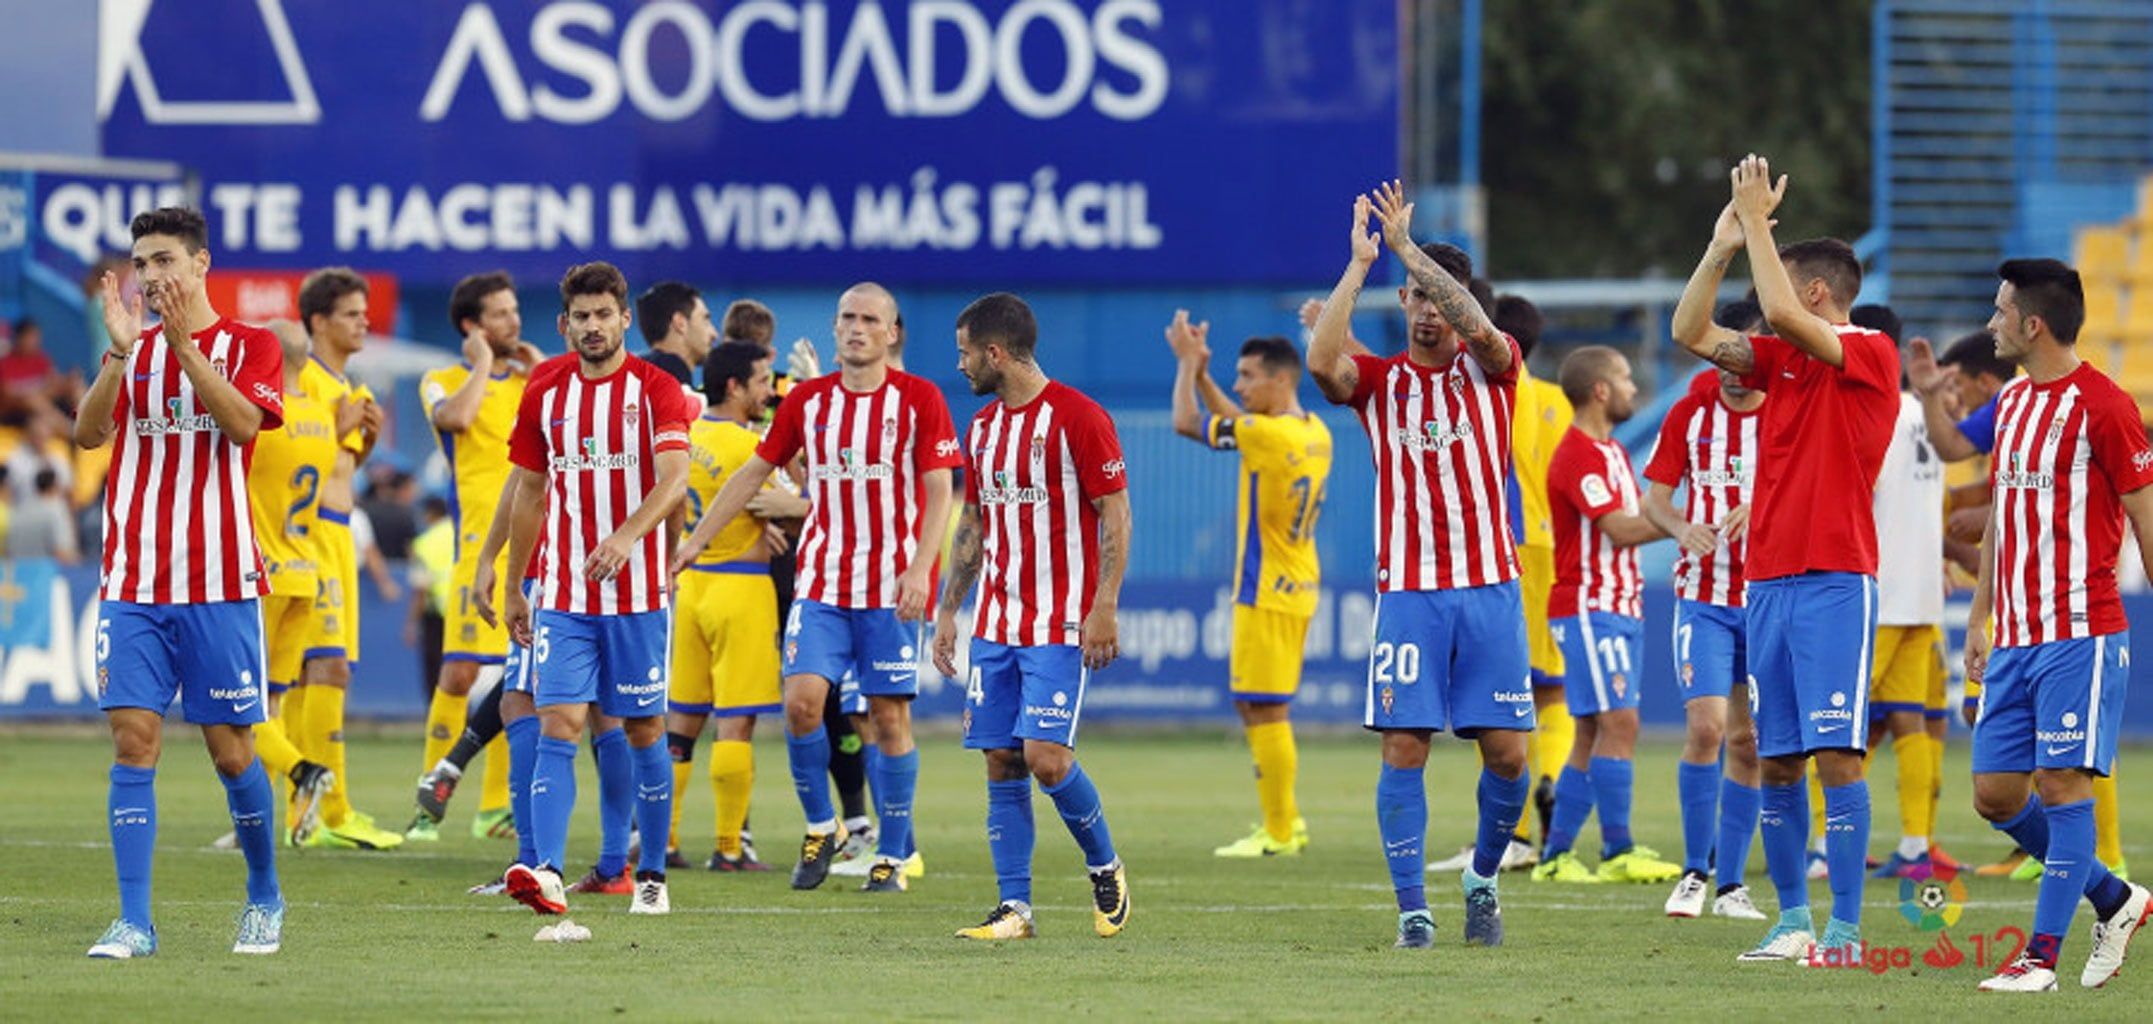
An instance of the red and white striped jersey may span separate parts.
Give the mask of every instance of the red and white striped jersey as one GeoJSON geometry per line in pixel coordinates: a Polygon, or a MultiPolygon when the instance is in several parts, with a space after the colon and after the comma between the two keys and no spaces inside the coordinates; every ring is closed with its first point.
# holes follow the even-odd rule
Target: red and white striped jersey
{"type": "Polygon", "coordinates": [[[2153,447],[2149,447],[2138,408],[2130,396],[2088,363],[2046,385],[2021,376],[2004,386],[1998,399],[1996,440],[1991,467],[1996,536],[1992,574],[1995,645],[2013,647],[2112,634],[2128,627],[2117,589],[2115,570],[2125,518],[2121,497],[2153,482],[2153,447]]]}
{"type": "Polygon", "coordinates": [[[615,372],[594,381],[582,375],[576,353],[550,358],[534,369],[521,401],[510,443],[510,459],[516,466],[547,476],[547,503],[541,527],[540,608],[586,615],[634,614],[666,608],[670,589],[666,529],[662,523],[639,540],[632,555],[611,580],[587,580],[582,567],[601,541],[623,526],[658,484],[657,454],[688,449],[688,424],[700,412],[687,401],[673,376],[632,354],[615,372]]]}
{"type": "Polygon", "coordinates": [[[1519,576],[1504,491],[1511,468],[1511,427],[1522,352],[1508,338],[1512,351],[1511,369],[1501,375],[1490,374],[1464,350],[1442,371],[1414,365],[1404,353],[1391,357],[1353,356],[1359,383],[1346,403],[1353,407],[1369,437],[1376,478],[1377,583],[1379,592],[1453,589],[1503,583],[1519,576]]]}
{"type": "MultiPolygon", "coordinates": [[[[1716,371],[1707,371],[1694,380],[1689,391],[1670,408],[1643,474],[1647,480],[1685,491],[1684,521],[1714,527],[1735,508],[1751,500],[1756,474],[1761,408],[1745,412],[1730,408],[1722,398],[1716,371]]],[[[1743,570],[1748,541],[1746,531],[1742,538],[1723,542],[1710,555],[1698,556],[1683,548],[1675,567],[1674,578],[1679,598],[1726,607],[1743,607],[1747,591],[1743,570]]]]}
{"type": "MultiPolygon", "coordinates": [[[[252,599],[268,592],[246,489],[253,444],[233,444],[203,405],[160,326],[148,328],[128,356],[114,413],[116,441],[106,486],[101,599],[154,604],[190,604],[252,599]]],[[[275,430],[283,424],[282,355],[278,339],[268,330],[224,317],[190,338],[221,375],[262,412],[261,431],[275,430]]]]}
{"type": "Polygon", "coordinates": [[[1551,522],[1555,538],[1555,581],[1549,593],[1548,619],[1561,619],[1592,610],[1642,619],[1642,575],[1636,547],[1619,547],[1594,524],[1614,511],[1636,516],[1641,513],[1641,496],[1626,452],[1618,442],[1596,440],[1573,425],[1555,449],[1548,477],[1551,522]]]}
{"type": "MultiPolygon", "coordinates": [[[[954,468],[963,462],[947,406],[939,390],[925,379],[892,369],[881,386],[863,393],[845,389],[837,372],[796,384],[784,398],[755,454],[773,465],[784,466],[804,451],[810,509],[797,552],[797,597],[851,610],[896,607],[900,578],[917,556],[925,509],[924,476],[931,471],[954,468]]],[[[940,537],[927,542],[938,553],[940,537]]]]}
{"type": "Polygon", "coordinates": [[[976,638],[1012,646],[1074,645],[1080,642],[1081,624],[1093,606],[1099,558],[1099,517],[1093,501],[1127,489],[1126,465],[1114,426],[1106,412],[1086,395],[1060,382],[1049,382],[1040,395],[1022,407],[1011,407],[998,400],[981,410],[971,422],[966,445],[966,503],[978,507],[982,524],[983,573],[974,630],[976,638]]]}

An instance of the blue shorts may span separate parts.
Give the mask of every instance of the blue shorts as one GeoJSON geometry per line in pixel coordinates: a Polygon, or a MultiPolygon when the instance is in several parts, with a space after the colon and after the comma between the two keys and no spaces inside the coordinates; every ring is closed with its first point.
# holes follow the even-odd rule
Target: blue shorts
{"type": "MultiPolygon", "coordinates": [[[[536,676],[533,659],[529,658],[529,650],[511,640],[503,664],[503,676],[500,684],[506,692],[536,695],[536,676]]],[[[519,585],[527,603],[535,606],[538,600],[538,579],[524,579],[519,585]]]]}
{"type": "Polygon", "coordinates": [[[1635,710],[1640,705],[1643,619],[1594,610],[1577,616],[1551,620],[1550,627],[1563,654],[1565,667],[1564,686],[1568,711],[1574,717],[1584,717],[1617,710],[1635,710]]]}
{"type": "Polygon", "coordinates": [[[1761,757],[1789,757],[1826,749],[1865,750],[1869,717],[1867,706],[1877,608],[1875,579],[1854,573],[1813,573],[1748,583],[1748,609],[1750,698],[1761,757]]]}
{"type": "Polygon", "coordinates": [[[1677,599],[1673,643],[1677,682],[1684,702],[1701,697],[1729,697],[1734,683],[1747,681],[1746,609],[1681,599],[1677,599]]]}
{"type": "Polygon", "coordinates": [[[199,725],[253,725],[265,722],[268,676],[259,599],[197,604],[149,604],[109,600],[100,603],[95,648],[100,709],[137,708],[164,714],[178,696],[185,721],[199,725]]]}
{"type": "Polygon", "coordinates": [[[818,676],[840,686],[848,673],[854,678],[862,711],[865,697],[916,697],[918,690],[918,659],[921,646],[921,623],[899,623],[893,609],[846,609],[805,599],[793,602],[785,625],[783,673],[787,677],[804,674],[818,676]]]}
{"type": "Polygon", "coordinates": [[[1528,658],[1527,636],[1519,584],[1513,582],[1472,588],[1382,593],[1377,598],[1363,725],[1372,730],[1448,730],[1467,738],[1484,729],[1532,730],[1536,721],[1528,658]]]}
{"type": "Polygon", "coordinates": [[[862,693],[857,676],[852,671],[847,671],[842,678],[836,681],[833,685],[837,692],[840,713],[848,715],[863,715],[868,713],[868,704],[866,695],[862,693]]]}
{"type": "Polygon", "coordinates": [[[667,669],[670,664],[671,612],[661,609],[640,613],[616,615],[590,615],[547,610],[536,612],[530,660],[535,661],[537,707],[596,702],[602,714],[623,718],[647,718],[667,713],[667,669]]]}
{"type": "Polygon", "coordinates": [[[1024,740],[1044,741],[1074,748],[1089,671],[1083,664],[1081,648],[1071,645],[1011,646],[975,638],[970,645],[962,744],[968,749],[995,750],[1020,749],[1024,740]]]}
{"type": "Polygon", "coordinates": [[[1987,665],[1980,708],[1973,734],[1972,768],[1975,773],[2024,773],[2037,769],[2084,769],[2105,777],[2112,772],[2126,700],[2129,658],[2129,635],[2126,631],[2108,635],[1993,650],[1987,665]]]}

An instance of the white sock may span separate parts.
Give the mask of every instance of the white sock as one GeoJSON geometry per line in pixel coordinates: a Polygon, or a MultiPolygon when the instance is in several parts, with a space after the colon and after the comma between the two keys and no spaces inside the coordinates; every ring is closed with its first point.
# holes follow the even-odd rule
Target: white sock
{"type": "Polygon", "coordinates": [[[1926,837],[1916,836],[1903,836],[1898,845],[1897,852],[1900,857],[1910,860],[1918,859],[1929,852],[1929,842],[1926,837]]]}

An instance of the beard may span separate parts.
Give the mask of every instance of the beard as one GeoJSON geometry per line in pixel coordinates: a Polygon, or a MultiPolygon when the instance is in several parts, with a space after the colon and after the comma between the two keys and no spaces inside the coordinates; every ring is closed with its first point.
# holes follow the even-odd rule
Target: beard
{"type": "Polygon", "coordinates": [[[575,346],[579,356],[585,364],[596,366],[611,360],[622,349],[623,338],[613,338],[600,350],[594,351],[585,341],[579,341],[575,346]]]}
{"type": "Polygon", "coordinates": [[[1003,376],[999,372],[988,369],[983,369],[968,377],[971,389],[975,395],[984,396],[998,391],[1003,381],[1003,376]]]}

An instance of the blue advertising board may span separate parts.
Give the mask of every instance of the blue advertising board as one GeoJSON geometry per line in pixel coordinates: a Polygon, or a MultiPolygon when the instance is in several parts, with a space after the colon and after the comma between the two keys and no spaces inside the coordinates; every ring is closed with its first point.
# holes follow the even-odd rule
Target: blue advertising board
{"type": "Polygon", "coordinates": [[[1399,41],[1393,0],[744,0],[471,0],[395,6],[265,0],[144,0],[106,5],[97,82],[104,154],[175,161],[200,174],[218,256],[228,266],[301,269],[333,262],[393,271],[414,283],[442,283],[489,265],[548,280],[573,260],[608,258],[637,282],[660,277],[779,283],[877,278],[894,282],[1010,284],[1306,283],[1335,275],[1345,202],[1398,169],[1399,41]]]}

